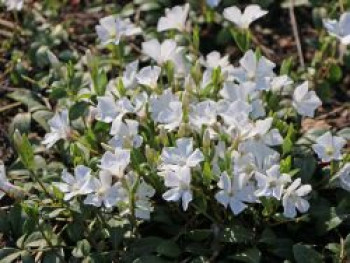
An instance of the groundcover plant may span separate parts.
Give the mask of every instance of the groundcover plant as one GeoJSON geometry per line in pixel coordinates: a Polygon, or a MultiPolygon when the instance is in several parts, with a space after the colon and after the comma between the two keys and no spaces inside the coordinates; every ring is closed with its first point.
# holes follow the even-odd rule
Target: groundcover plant
{"type": "Polygon", "coordinates": [[[1,50],[0,101],[1,134],[0,149],[0,262],[338,262],[347,262],[350,258],[350,155],[346,144],[350,138],[349,87],[350,54],[347,47],[350,43],[350,3],[346,1],[236,1],[175,1],[165,0],[103,1],[50,1],[2,0],[0,19],[1,50]],[[275,51],[287,48],[288,52],[275,51]]]}

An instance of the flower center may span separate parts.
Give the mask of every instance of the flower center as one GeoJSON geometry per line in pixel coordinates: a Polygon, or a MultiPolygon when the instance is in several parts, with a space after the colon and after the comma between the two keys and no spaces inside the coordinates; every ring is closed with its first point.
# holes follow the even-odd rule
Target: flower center
{"type": "Polygon", "coordinates": [[[334,148],[332,147],[327,147],[326,149],[326,153],[328,156],[332,156],[334,153],[334,148]]]}

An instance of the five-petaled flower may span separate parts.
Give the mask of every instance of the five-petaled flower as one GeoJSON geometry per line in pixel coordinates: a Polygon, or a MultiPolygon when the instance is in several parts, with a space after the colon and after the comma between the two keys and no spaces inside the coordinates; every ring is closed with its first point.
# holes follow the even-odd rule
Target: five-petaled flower
{"type": "Polygon", "coordinates": [[[182,203],[183,210],[186,211],[188,207],[189,203],[193,198],[191,189],[190,185],[191,181],[191,171],[189,167],[185,166],[181,167],[176,167],[175,169],[166,171],[164,178],[164,182],[165,186],[171,188],[163,194],[163,198],[168,201],[177,201],[181,199],[182,203]]]}
{"type": "Polygon", "coordinates": [[[100,40],[103,45],[107,45],[111,43],[118,45],[122,37],[126,37],[136,35],[141,33],[141,29],[137,27],[128,19],[123,20],[119,17],[115,17],[111,15],[100,19],[100,24],[96,26],[96,31],[100,40]]]}
{"type": "Polygon", "coordinates": [[[309,91],[308,88],[308,83],[306,80],[305,82],[297,87],[294,92],[293,97],[293,105],[296,110],[299,114],[304,116],[313,117],[316,109],[320,106],[322,105],[322,103],[318,96],[316,95],[315,91],[309,91]]]}
{"type": "Polygon", "coordinates": [[[284,208],[284,216],[288,218],[294,218],[297,214],[297,210],[301,213],[305,213],[309,208],[309,203],[304,197],[310,193],[312,189],[310,185],[301,185],[301,180],[302,179],[298,178],[286,189],[282,199],[282,203],[284,208]]]}
{"type": "Polygon", "coordinates": [[[323,22],[325,27],[329,33],[339,39],[342,44],[345,45],[349,45],[350,43],[350,12],[346,12],[341,15],[339,21],[330,19],[325,19],[323,22]]]}
{"type": "Polygon", "coordinates": [[[180,32],[185,31],[186,26],[186,22],[190,8],[189,4],[188,3],[183,6],[176,6],[170,9],[166,9],[165,12],[165,16],[160,18],[158,21],[157,30],[159,32],[165,31],[173,29],[179,30],[180,32]]]}
{"type": "Polygon", "coordinates": [[[251,23],[260,18],[268,13],[267,11],[261,9],[261,7],[257,5],[250,5],[245,8],[243,14],[240,9],[235,6],[229,7],[224,9],[224,18],[232,22],[238,27],[242,29],[248,29],[251,23]]]}
{"type": "Polygon", "coordinates": [[[317,153],[318,157],[324,162],[329,162],[333,160],[341,160],[342,158],[341,149],[345,146],[346,142],[346,140],[341,137],[336,136],[332,136],[331,132],[326,132],[326,133],[316,139],[316,144],[312,145],[313,150],[317,153]]]}
{"type": "Polygon", "coordinates": [[[53,118],[48,121],[48,123],[50,127],[50,132],[46,134],[44,139],[42,143],[46,145],[48,147],[46,148],[51,148],[56,142],[62,139],[63,140],[67,139],[71,136],[72,132],[72,130],[70,126],[68,114],[68,110],[64,110],[56,113],[53,117],[53,118]]]}

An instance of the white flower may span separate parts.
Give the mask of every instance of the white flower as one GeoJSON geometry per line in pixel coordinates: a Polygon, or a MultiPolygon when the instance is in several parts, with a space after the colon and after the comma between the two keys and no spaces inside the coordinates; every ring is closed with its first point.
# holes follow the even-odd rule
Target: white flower
{"type": "MultiPolygon", "coordinates": [[[[122,76],[121,77],[112,79],[108,82],[105,95],[111,97],[115,96],[117,97],[121,97],[120,91],[118,88],[121,79],[124,88],[125,88],[126,91],[135,89],[137,87],[136,74],[137,76],[139,61],[137,60],[134,61],[126,65],[122,76]]],[[[86,90],[87,94],[91,93],[91,90],[86,90]]]]}
{"type": "Polygon", "coordinates": [[[19,189],[9,182],[8,178],[6,177],[6,173],[4,164],[0,162],[0,199],[2,199],[6,194],[13,195],[17,195],[20,193],[19,189]]]}
{"type": "Polygon", "coordinates": [[[53,117],[53,118],[48,121],[48,123],[50,127],[50,132],[46,134],[44,139],[42,143],[46,145],[47,148],[51,148],[55,143],[61,139],[66,140],[64,139],[68,139],[71,133],[71,129],[69,123],[68,110],[64,110],[56,113],[53,117]]]}
{"type": "Polygon", "coordinates": [[[269,90],[269,82],[271,78],[275,75],[273,71],[275,64],[263,56],[258,59],[256,55],[252,50],[248,50],[240,60],[239,62],[241,67],[235,69],[231,71],[232,73],[232,77],[236,80],[241,83],[249,81],[255,82],[257,90],[269,90]]]}
{"type": "Polygon", "coordinates": [[[195,126],[194,127],[197,131],[201,131],[201,130],[204,125],[210,127],[214,125],[217,121],[217,111],[216,102],[211,100],[205,100],[207,101],[203,101],[196,104],[191,104],[190,107],[189,121],[191,125],[195,126]]]}
{"type": "Polygon", "coordinates": [[[94,177],[91,182],[93,191],[87,195],[86,199],[84,200],[84,204],[94,205],[92,206],[101,207],[103,203],[106,208],[110,208],[116,205],[120,201],[124,200],[126,194],[124,189],[122,188],[122,184],[119,182],[113,184],[113,175],[110,173],[102,170],[99,174],[99,179],[94,177]]]}
{"type": "Polygon", "coordinates": [[[251,130],[253,126],[249,118],[249,114],[252,110],[252,106],[247,103],[240,100],[237,100],[229,104],[225,103],[218,103],[218,110],[219,114],[223,119],[224,123],[226,126],[225,133],[231,136],[233,140],[240,141],[247,139],[250,134],[251,130]]]}
{"type": "MultiPolygon", "coordinates": [[[[229,104],[225,103],[219,103],[218,106],[218,110],[219,114],[223,119],[225,124],[229,126],[235,126],[237,122],[238,123],[242,123],[244,121],[249,119],[249,114],[252,110],[252,106],[247,103],[243,101],[239,100],[231,102],[229,104]]],[[[239,127],[242,128],[244,127],[239,127]]]]}
{"type": "Polygon", "coordinates": [[[140,61],[136,60],[130,63],[125,66],[125,71],[123,72],[122,81],[125,89],[133,89],[135,88],[137,84],[136,79],[137,72],[138,70],[139,62],[140,61]]]}
{"type": "Polygon", "coordinates": [[[142,52],[147,55],[153,59],[160,65],[161,65],[172,59],[176,51],[177,47],[177,45],[175,41],[171,39],[168,39],[161,43],[156,39],[153,39],[142,43],[142,52]]]}
{"type": "Polygon", "coordinates": [[[124,176],[124,172],[126,168],[130,162],[130,150],[120,149],[122,148],[116,148],[114,153],[113,153],[109,151],[104,154],[101,159],[101,163],[99,167],[103,170],[108,172],[113,175],[120,178],[124,176]]]}
{"type": "Polygon", "coordinates": [[[224,82],[224,86],[223,87],[220,91],[219,93],[221,97],[222,97],[226,100],[233,102],[239,100],[246,102],[249,102],[252,98],[256,97],[257,92],[256,92],[255,88],[255,84],[252,82],[245,82],[241,84],[234,84],[236,83],[229,81],[231,82],[226,81],[228,82],[224,82]]]}
{"type": "Polygon", "coordinates": [[[257,5],[250,5],[245,8],[245,9],[243,13],[235,6],[225,8],[223,14],[224,18],[232,22],[237,26],[242,29],[248,29],[251,23],[260,18],[268,13],[267,11],[261,9],[261,7],[257,5]]]}
{"type": "Polygon", "coordinates": [[[20,11],[23,7],[24,0],[4,0],[3,2],[6,6],[7,10],[10,11],[15,10],[20,11]]]}
{"type": "Polygon", "coordinates": [[[74,176],[65,170],[62,173],[62,182],[53,183],[60,191],[64,193],[64,200],[66,201],[71,200],[74,196],[90,194],[93,190],[92,185],[92,181],[91,169],[87,167],[82,165],[78,165],[74,170],[74,176]]]}
{"type": "Polygon", "coordinates": [[[321,136],[317,138],[316,142],[317,143],[312,146],[313,150],[317,153],[318,157],[324,162],[329,162],[333,160],[341,160],[342,158],[341,150],[346,144],[346,140],[340,137],[334,136],[332,136],[331,132],[327,132],[321,136]]]}
{"type": "Polygon", "coordinates": [[[338,172],[335,176],[337,179],[338,177],[340,187],[347,191],[350,191],[350,163],[346,163],[338,172]]]}
{"type": "Polygon", "coordinates": [[[143,85],[148,86],[153,89],[155,89],[157,86],[157,82],[161,72],[161,68],[157,66],[149,66],[142,68],[136,76],[136,78],[139,84],[143,85]]]}
{"type": "Polygon", "coordinates": [[[155,189],[144,181],[142,178],[135,193],[135,216],[140,219],[150,220],[150,214],[154,209],[150,201],[150,198],[154,196],[155,192],[155,189]]]}
{"type": "Polygon", "coordinates": [[[179,48],[174,40],[168,39],[160,43],[157,39],[153,39],[142,43],[142,49],[143,53],[147,55],[156,61],[158,65],[162,65],[169,61],[170,61],[174,64],[174,68],[177,73],[185,73],[185,64],[183,58],[183,53],[181,48],[179,48]]]}
{"type": "Polygon", "coordinates": [[[211,53],[207,54],[205,61],[202,57],[200,60],[203,65],[204,66],[208,69],[212,69],[211,70],[215,69],[219,67],[221,68],[222,72],[226,72],[232,69],[234,67],[230,64],[229,60],[229,56],[228,55],[221,57],[220,53],[217,51],[212,51],[211,53]]]}
{"type": "Polygon", "coordinates": [[[124,121],[126,122],[119,122],[114,125],[111,130],[110,134],[114,135],[114,137],[109,141],[109,145],[113,147],[114,148],[138,148],[141,146],[143,139],[142,137],[138,135],[138,131],[139,123],[134,120],[128,119],[124,121]]]}
{"type": "Polygon", "coordinates": [[[163,194],[163,198],[168,201],[175,201],[182,200],[182,206],[184,211],[186,211],[188,207],[189,202],[193,199],[192,192],[190,187],[191,179],[191,172],[189,167],[179,167],[174,170],[168,170],[164,177],[164,182],[165,186],[171,188],[163,194]]]}
{"type": "Polygon", "coordinates": [[[293,84],[293,80],[289,77],[287,75],[283,75],[281,76],[273,77],[270,82],[270,87],[269,89],[276,93],[278,92],[282,92],[284,87],[288,86],[292,84],[293,84]]]}
{"type": "Polygon", "coordinates": [[[112,43],[116,45],[118,45],[122,37],[135,35],[141,33],[141,29],[132,24],[129,19],[125,19],[123,20],[118,17],[117,18],[111,15],[100,19],[100,24],[96,26],[96,31],[100,40],[103,45],[106,45],[112,43]]]}
{"type": "Polygon", "coordinates": [[[271,129],[273,119],[274,118],[270,117],[263,120],[257,120],[254,125],[254,129],[253,127],[251,131],[251,136],[253,136],[255,140],[259,141],[269,146],[274,146],[279,145],[283,143],[283,139],[280,133],[279,132],[277,128],[271,129]]]}
{"type": "Polygon", "coordinates": [[[165,147],[162,152],[160,157],[162,162],[160,168],[164,170],[168,169],[172,169],[178,166],[185,166],[191,168],[195,167],[205,159],[202,153],[199,149],[193,150],[193,138],[181,138],[176,140],[176,147],[165,147]]]}
{"type": "Polygon", "coordinates": [[[296,88],[293,95],[293,106],[297,111],[300,115],[311,117],[314,117],[314,113],[317,108],[322,105],[322,103],[318,96],[316,95],[315,91],[308,91],[308,83],[306,80],[305,82],[296,88]]]}
{"type": "Polygon", "coordinates": [[[252,107],[251,116],[254,118],[262,117],[266,115],[265,109],[264,109],[262,101],[259,97],[260,95],[259,91],[256,90],[256,83],[249,81],[238,84],[230,81],[225,81],[223,89],[218,93],[225,99],[219,102],[222,108],[227,108],[229,103],[240,100],[247,103],[252,107]]]}
{"type": "Polygon", "coordinates": [[[186,22],[188,15],[190,7],[188,3],[183,6],[176,6],[170,9],[166,9],[165,12],[165,17],[161,17],[158,22],[157,29],[158,32],[174,29],[181,31],[184,31],[186,26],[186,22]]]}
{"type": "Polygon", "coordinates": [[[287,174],[281,174],[280,171],[280,166],[278,165],[273,165],[271,168],[266,171],[266,175],[259,172],[255,172],[255,177],[257,181],[258,186],[258,190],[254,192],[256,196],[261,197],[259,196],[273,197],[279,200],[281,199],[283,191],[284,188],[287,183],[291,182],[291,177],[287,174]]]}
{"type": "Polygon", "coordinates": [[[140,117],[142,117],[146,115],[146,105],[149,99],[147,94],[145,91],[141,91],[143,92],[139,93],[135,96],[133,96],[131,101],[134,108],[135,113],[140,117]]]}
{"type": "Polygon", "coordinates": [[[133,113],[135,110],[133,106],[128,98],[124,97],[116,101],[115,100],[112,96],[102,96],[104,97],[99,97],[97,98],[98,102],[97,108],[96,119],[103,122],[107,123],[111,123],[120,122],[124,115],[129,113],[133,113]]]}
{"type": "Polygon", "coordinates": [[[309,208],[310,207],[309,203],[306,199],[302,198],[307,195],[311,192],[312,189],[310,185],[301,185],[301,180],[302,179],[298,178],[286,189],[282,199],[282,203],[284,208],[284,216],[288,218],[294,218],[297,214],[297,210],[301,213],[305,213],[309,208]]]}
{"type": "Polygon", "coordinates": [[[232,212],[236,215],[240,213],[247,207],[246,202],[254,202],[257,200],[254,196],[254,189],[253,185],[249,181],[249,176],[246,174],[237,174],[233,175],[233,178],[230,178],[227,172],[223,172],[220,177],[218,184],[217,184],[220,190],[215,196],[216,200],[226,208],[229,206],[232,212]]]}
{"type": "Polygon", "coordinates": [[[325,27],[329,33],[330,34],[336,37],[340,40],[343,45],[349,45],[350,43],[350,12],[346,12],[341,15],[339,22],[336,20],[325,19],[323,22],[325,27]]]}
{"type": "Polygon", "coordinates": [[[279,153],[269,147],[265,144],[255,140],[249,140],[240,144],[238,148],[239,153],[234,156],[234,169],[235,173],[239,173],[244,172],[246,173],[258,171],[258,172],[265,173],[273,165],[279,163],[280,157],[279,153]]]}
{"type": "Polygon", "coordinates": [[[213,169],[213,173],[215,173],[220,174],[219,159],[223,159],[225,158],[225,154],[227,150],[226,147],[225,142],[221,141],[218,141],[217,145],[215,146],[214,155],[211,162],[213,169]]]}
{"type": "Polygon", "coordinates": [[[206,0],[206,1],[209,7],[210,6],[212,8],[214,8],[218,6],[221,1],[222,0],[206,0]]]}
{"type": "Polygon", "coordinates": [[[0,199],[4,197],[7,191],[5,190],[7,189],[3,189],[5,184],[6,185],[8,184],[8,180],[6,176],[5,167],[1,162],[0,167],[0,199]]]}
{"type": "MultiPolygon", "coordinates": [[[[202,80],[200,84],[200,89],[202,90],[206,88],[210,83],[211,85],[212,80],[212,76],[213,70],[211,69],[207,69],[203,72],[202,79],[202,80]]],[[[193,85],[195,85],[194,83],[193,85]]],[[[193,79],[192,80],[193,82],[193,79]]]]}
{"type": "Polygon", "coordinates": [[[172,94],[171,90],[167,88],[161,96],[155,96],[151,97],[150,102],[150,109],[151,115],[154,121],[158,123],[164,124],[164,128],[169,131],[171,131],[180,126],[182,119],[183,114],[182,109],[182,104],[176,95],[172,94]]]}

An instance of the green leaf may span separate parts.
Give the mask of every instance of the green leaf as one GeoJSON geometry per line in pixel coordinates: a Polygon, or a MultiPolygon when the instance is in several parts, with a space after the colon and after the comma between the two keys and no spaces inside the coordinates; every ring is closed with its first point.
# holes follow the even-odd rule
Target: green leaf
{"type": "Polygon", "coordinates": [[[193,230],[187,233],[186,232],[186,237],[194,241],[203,241],[209,238],[212,234],[213,233],[212,230],[208,229],[196,229],[198,230],[193,230]]]}
{"type": "Polygon", "coordinates": [[[294,167],[299,169],[299,175],[304,183],[310,182],[311,179],[316,170],[317,166],[317,162],[313,156],[305,156],[301,158],[295,158],[294,161],[294,167]]]}
{"type": "Polygon", "coordinates": [[[27,106],[29,111],[32,112],[39,110],[48,109],[42,103],[35,93],[31,91],[23,89],[19,89],[15,91],[6,96],[14,100],[22,103],[27,106]]]}
{"type": "Polygon", "coordinates": [[[250,48],[251,40],[249,31],[244,31],[232,29],[231,32],[232,35],[239,49],[244,53],[250,48]]]}
{"type": "Polygon", "coordinates": [[[329,76],[328,76],[330,81],[333,82],[338,82],[342,79],[343,75],[341,68],[337,65],[333,64],[333,66],[332,64],[329,70],[329,76]]]}
{"type": "Polygon", "coordinates": [[[49,129],[48,120],[49,120],[53,117],[53,113],[51,111],[43,110],[38,110],[32,114],[32,118],[44,129],[46,130],[44,131],[49,131],[49,129]]]}
{"type": "Polygon", "coordinates": [[[209,161],[207,161],[204,163],[203,170],[203,182],[205,185],[209,185],[213,179],[212,171],[211,170],[211,165],[209,161]]]}
{"type": "Polygon", "coordinates": [[[161,255],[172,258],[176,258],[181,254],[181,250],[175,241],[169,240],[161,243],[157,248],[157,252],[161,255]]]}
{"type": "Polygon", "coordinates": [[[77,258],[82,258],[88,256],[90,252],[91,248],[90,244],[89,243],[85,238],[77,243],[77,245],[74,249],[73,248],[72,255],[77,258]]]}
{"type": "Polygon", "coordinates": [[[291,239],[283,238],[278,238],[270,228],[266,228],[263,232],[259,241],[261,243],[263,243],[267,245],[267,250],[272,254],[284,259],[292,259],[293,256],[292,247],[294,243],[291,239]]]}
{"type": "Polygon", "coordinates": [[[79,102],[78,102],[71,107],[69,111],[69,119],[71,120],[75,120],[79,118],[79,117],[83,117],[86,113],[88,108],[88,104],[86,102],[82,101],[81,101],[79,102]]]}
{"type": "Polygon", "coordinates": [[[190,253],[193,254],[200,256],[209,256],[211,253],[212,252],[211,249],[204,247],[206,246],[202,243],[191,243],[187,245],[185,250],[190,253]]]}
{"type": "Polygon", "coordinates": [[[48,245],[46,241],[43,237],[41,233],[39,232],[33,232],[25,239],[24,243],[24,247],[27,248],[39,247],[42,248],[46,247],[48,245]]]}
{"type": "Polygon", "coordinates": [[[200,30],[198,26],[199,25],[195,25],[193,29],[192,38],[193,46],[195,50],[195,51],[199,51],[200,41],[200,30]]]}
{"type": "Polygon", "coordinates": [[[337,132],[337,136],[343,137],[344,139],[349,140],[350,140],[350,128],[345,128],[337,132]]]}
{"type": "Polygon", "coordinates": [[[130,248],[130,252],[136,257],[138,257],[144,255],[148,255],[156,251],[157,248],[164,240],[158,237],[154,237],[150,236],[151,237],[142,238],[137,240],[131,244],[130,248]]]}
{"type": "Polygon", "coordinates": [[[283,142],[282,147],[283,155],[289,154],[292,150],[293,146],[293,143],[291,139],[287,137],[286,137],[283,142]]]}
{"type": "Polygon", "coordinates": [[[51,251],[50,251],[46,253],[45,252],[42,263],[61,263],[61,259],[59,258],[57,254],[51,251]]]}
{"type": "Polygon", "coordinates": [[[4,248],[0,250],[0,259],[1,263],[11,263],[16,262],[16,258],[17,260],[25,251],[18,250],[16,249],[8,248],[4,248]]]}
{"type": "Polygon", "coordinates": [[[121,227],[112,227],[110,230],[110,237],[112,245],[113,248],[116,249],[118,248],[122,241],[124,237],[125,231],[126,230],[121,227]]]}
{"type": "Polygon", "coordinates": [[[143,256],[138,258],[133,261],[133,263],[168,263],[170,262],[166,260],[156,256],[151,255],[149,256],[143,256]]]}
{"type": "Polygon", "coordinates": [[[22,263],[35,263],[34,257],[28,252],[26,251],[21,255],[22,263]]]}
{"type": "Polygon", "coordinates": [[[28,169],[33,170],[34,168],[34,152],[30,143],[26,135],[25,134],[21,135],[17,130],[14,134],[14,142],[21,161],[28,169]]]}
{"type": "Polygon", "coordinates": [[[291,171],[292,165],[292,157],[290,155],[285,158],[281,160],[280,165],[280,172],[283,173],[289,173],[291,171]]]}
{"type": "Polygon", "coordinates": [[[283,60],[280,70],[280,75],[289,75],[292,69],[293,63],[293,57],[289,57],[289,58],[283,60]]]}
{"type": "Polygon", "coordinates": [[[309,246],[300,244],[297,244],[293,246],[293,252],[296,263],[306,263],[304,262],[313,263],[318,263],[323,262],[323,258],[322,255],[309,246]]]}
{"type": "Polygon", "coordinates": [[[245,251],[229,257],[229,258],[240,262],[253,263],[259,263],[261,259],[261,252],[256,248],[252,248],[245,251]]]}
{"type": "Polygon", "coordinates": [[[243,243],[250,242],[254,237],[254,233],[250,230],[246,228],[241,225],[233,225],[232,227],[226,228],[224,230],[220,238],[220,241],[227,243],[243,243]]]}
{"type": "Polygon", "coordinates": [[[25,113],[19,113],[13,118],[9,128],[9,134],[14,134],[15,130],[17,130],[21,133],[27,133],[30,131],[31,121],[31,113],[27,112],[25,113]]]}

